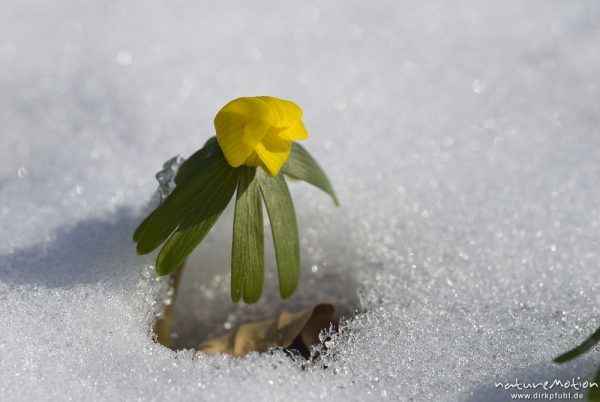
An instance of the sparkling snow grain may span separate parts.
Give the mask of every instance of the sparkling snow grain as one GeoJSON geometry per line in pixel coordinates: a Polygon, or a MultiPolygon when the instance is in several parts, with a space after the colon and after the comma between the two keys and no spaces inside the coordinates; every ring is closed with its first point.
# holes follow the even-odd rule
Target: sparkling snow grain
{"type": "Polygon", "coordinates": [[[597,280],[600,230],[600,84],[600,7],[596,1],[427,2],[391,1],[272,2],[114,1],[5,1],[0,7],[0,297],[0,394],[3,400],[261,400],[507,400],[507,392],[493,388],[495,381],[589,378],[599,363],[598,352],[563,366],[553,365],[551,359],[583,339],[598,326],[600,291],[597,280]],[[229,301],[230,211],[189,262],[175,320],[180,344],[217,333],[246,320],[270,315],[274,307],[298,308],[327,299],[340,305],[347,318],[318,363],[304,367],[280,352],[234,359],[166,349],[152,341],[151,323],[169,294],[167,282],[153,275],[153,256],[136,256],[131,234],[150,207],[156,187],[154,173],[173,155],[189,156],[214,134],[212,119],[221,106],[234,97],[268,95],[292,99],[303,107],[310,138],[305,144],[329,173],[343,205],[337,210],[326,196],[302,183],[292,185],[301,234],[304,274],[296,294],[287,301],[279,301],[272,252],[269,248],[265,295],[255,306],[233,306],[229,301]]]}

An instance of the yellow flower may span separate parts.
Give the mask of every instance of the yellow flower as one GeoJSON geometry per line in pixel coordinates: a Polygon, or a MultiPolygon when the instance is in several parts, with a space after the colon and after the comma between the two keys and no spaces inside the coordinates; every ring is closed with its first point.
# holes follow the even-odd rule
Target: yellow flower
{"type": "Polygon", "coordinates": [[[306,139],[308,134],[301,120],[303,110],[293,102],[268,96],[242,97],[230,102],[219,111],[215,118],[216,137],[227,161],[231,166],[236,167],[243,165],[255,167],[263,166],[269,175],[275,176],[289,157],[292,141],[306,139]]]}

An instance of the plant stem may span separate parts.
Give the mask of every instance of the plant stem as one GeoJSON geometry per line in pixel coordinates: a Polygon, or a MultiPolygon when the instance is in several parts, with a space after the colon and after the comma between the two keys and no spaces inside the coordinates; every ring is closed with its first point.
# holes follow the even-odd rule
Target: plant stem
{"type": "Polygon", "coordinates": [[[165,347],[170,347],[171,339],[171,328],[172,318],[175,306],[179,283],[185,266],[185,261],[181,266],[170,274],[173,288],[173,293],[171,303],[167,305],[163,314],[155,323],[154,327],[154,331],[157,336],[157,341],[165,347]]]}

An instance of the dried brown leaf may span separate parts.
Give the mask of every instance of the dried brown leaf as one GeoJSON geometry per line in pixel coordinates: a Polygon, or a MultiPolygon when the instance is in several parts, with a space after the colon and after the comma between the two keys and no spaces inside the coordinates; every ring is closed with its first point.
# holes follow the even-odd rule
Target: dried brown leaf
{"type": "Polygon", "coordinates": [[[236,356],[242,356],[252,351],[263,352],[271,348],[288,347],[298,338],[307,350],[312,346],[319,343],[319,333],[337,322],[335,316],[335,307],[328,303],[322,303],[313,307],[297,312],[282,312],[275,319],[244,324],[234,330],[228,332],[220,337],[203,342],[197,349],[206,353],[224,353],[236,356]]]}

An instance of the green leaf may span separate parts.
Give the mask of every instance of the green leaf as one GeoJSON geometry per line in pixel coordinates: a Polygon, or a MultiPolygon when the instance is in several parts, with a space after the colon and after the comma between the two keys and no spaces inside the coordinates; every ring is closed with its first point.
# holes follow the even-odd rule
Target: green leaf
{"type": "Polygon", "coordinates": [[[600,341],[600,328],[598,328],[593,334],[577,347],[555,358],[554,361],[556,363],[562,363],[570,360],[583,354],[591,349],[595,345],[600,341]]]}
{"type": "Polygon", "coordinates": [[[288,298],[294,291],[298,283],[300,272],[300,251],[296,218],[293,203],[284,176],[280,174],[274,177],[267,176],[263,169],[257,169],[257,174],[263,199],[268,213],[275,248],[281,297],[288,298]]]}
{"type": "Polygon", "coordinates": [[[234,218],[231,269],[231,298],[235,303],[243,296],[244,303],[253,304],[259,299],[262,292],[264,277],[264,241],[262,207],[259,185],[255,179],[257,169],[241,166],[240,170],[234,218]]]}
{"type": "MultiPolygon", "coordinates": [[[[196,152],[183,163],[179,169],[175,180],[176,186],[182,186],[184,182],[188,181],[202,171],[210,159],[218,157],[221,152],[215,137],[211,137],[201,149],[196,152]]],[[[138,242],[142,234],[153,218],[152,217],[156,211],[156,208],[136,229],[133,236],[133,241],[138,242]]]]}
{"type": "Polygon", "coordinates": [[[199,202],[211,192],[206,188],[214,187],[215,176],[219,172],[231,169],[221,154],[204,160],[194,178],[176,187],[166,200],[154,211],[148,217],[140,226],[134,235],[137,240],[137,254],[146,254],[152,251],[165,241],[195,206],[199,202]]]}
{"type": "Polygon", "coordinates": [[[156,210],[153,210],[136,229],[134,233],[133,238],[134,243],[138,242],[141,235],[149,224],[149,223],[152,219],[152,216],[156,210]]]}
{"type": "Polygon", "coordinates": [[[289,158],[282,168],[282,172],[289,177],[305,181],[317,187],[331,196],[336,206],[339,206],[339,201],[328,178],[322,169],[313,157],[299,143],[293,142],[289,158]]]}
{"type": "Polygon", "coordinates": [[[200,174],[208,176],[208,180],[203,181],[204,185],[198,189],[198,197],[193,207],[184,218],[182,222],[163,247],[157,258],[156,266],[158,275],[165,275],[176,269],[199,244],[203,240],[228,204],[236,188],[238,177],[238,171],[229,166],[223,158],[216,165],[212,165],[200,174]]]}
{"type": "Polygon", "coordinates": [[[179,186],[196,176],[202,169],[207,159],[217,156],[222,153],[216,138],[213,136],[205,143],[203,147],[188,158],[180,167],[175,178],[176,185],[179,186]]]}
{"type": "MultiPolygon", "coordinates": [[[[590,387],[589,395],[588,396],[588,400],[591,402],[600,402],[600,388],[598,387],[590,387]]],[[[596,373],[592,382],[596,383],[596,384],[600,385],[600,367],[596,372],[596,373]]]]}

